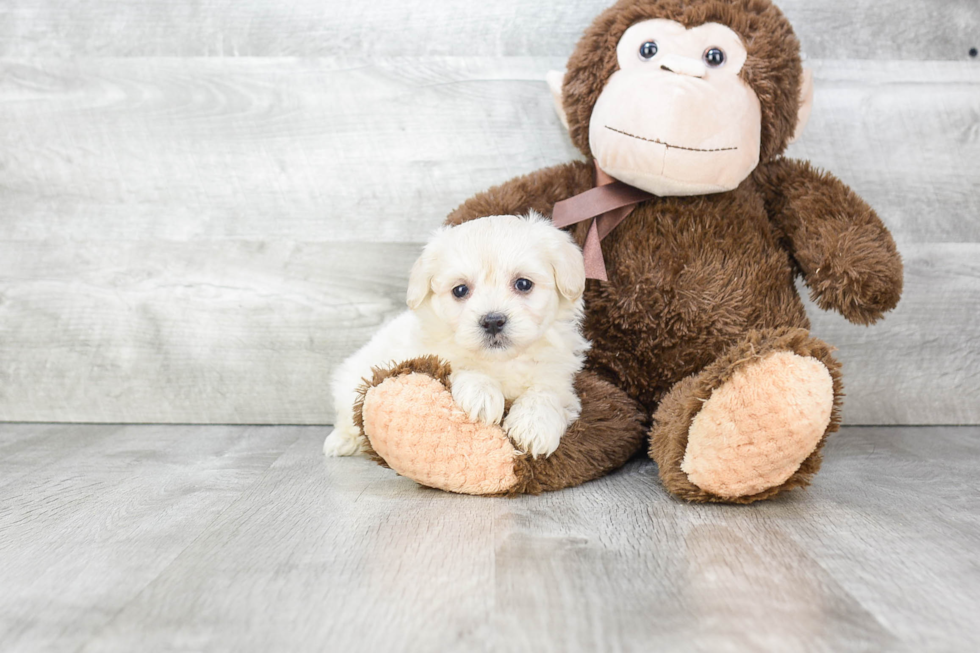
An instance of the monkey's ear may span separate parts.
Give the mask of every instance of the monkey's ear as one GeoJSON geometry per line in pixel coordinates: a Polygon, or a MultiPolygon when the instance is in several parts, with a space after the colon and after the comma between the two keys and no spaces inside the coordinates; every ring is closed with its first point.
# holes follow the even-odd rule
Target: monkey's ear
{"type": "Polygon", "coordinates": [[[563,104],[562,86],[565,73],[561,71],[548,71],[546,79],[552,95],[555,109],[563,126],[568,130],[568,123],[563,104]]]}
{"type": "Polygon", "coordinates": [[[813,74],[812,70],[804,67],[801,79],[800,100],[797,123],[794,133],[789,142],[792,143],[799,139],[809,120],[812,109],[814,96],[814,87],[813,74]]]}

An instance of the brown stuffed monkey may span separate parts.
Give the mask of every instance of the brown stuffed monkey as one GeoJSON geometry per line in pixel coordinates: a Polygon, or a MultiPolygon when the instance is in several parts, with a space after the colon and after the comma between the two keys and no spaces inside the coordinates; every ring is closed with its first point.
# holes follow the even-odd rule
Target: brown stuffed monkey
{"type": "Polygon", "coordinates": [[[424,358],[379,371],[365,388],[356,414],[378,460],[422,484],[472,495],[554,491],[610,473],[646,444],[667,490],[687,500],[748,503],[808,484],[819,467],[822,444],[839,427],[842,390],[840,367],[826,344],[813,337],[793,279],[801,275],[819,307],[837,310],[853,323],[872,324],[899,302],[903,266],[893,239],[874,211],[837,178],[781,155],[808,118],[813,83],[802,69],[798,42],[788,21],[768,0],[622,0],[596,18],[577,45],[565,73],[548,77],[562,121],[586,159],[538,171],[472,197],[448,217],[451,224],[498,214],[522,214],[533,209],[570,228],[584,249],[587,271],[585,335],[593,342],[586,369],[576,382],[583,409],[552,457],[535,459],[518,453],[500,428],[471,423],[452,406],[447,369],[438,361],[424,358]]]}

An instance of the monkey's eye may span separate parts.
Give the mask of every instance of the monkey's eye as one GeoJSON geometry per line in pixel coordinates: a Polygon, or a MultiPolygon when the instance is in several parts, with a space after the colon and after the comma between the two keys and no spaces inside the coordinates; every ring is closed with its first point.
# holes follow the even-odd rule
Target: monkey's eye
{"type": "Polygon", "coordinates": [[[533,282],[525,278],[521,278],[516,280],[514,285],[517,290],[522,293],[528,293],[533,287],[533,282]]]}
{"type": "Polygon", "coordinates": [[[469,294],[469,288],[464,284],[462,284],[457,286],[452,289],[452,294],[458,299],[462,299],[469,294]]]}
{"type": "Polygon", "coordinates": [[[639,51],[639,57],[643,60],[649,60],[656,56],[658,52],[658,44],[654,41],[649,41],[641,44],[639,51]]]}
{"type": "Polygon", "coordinates": [[[703,58],[704,62],[710,67],[714,67],[716,68],[722,66],[726,60],[726,55],[722,49],[715,47],[711,47],[705,51],[703,58]]]}

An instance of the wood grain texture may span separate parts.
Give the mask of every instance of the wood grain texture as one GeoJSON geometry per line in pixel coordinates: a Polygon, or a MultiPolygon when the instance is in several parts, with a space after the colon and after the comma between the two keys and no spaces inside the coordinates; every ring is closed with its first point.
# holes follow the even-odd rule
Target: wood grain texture
{"type": "MultiPolygon", "coordinates": [[[[449,211],[476,192],[520,174],[580,157],[556,118],[543,78],[549,69],[565,65],[562,59],[408,58],[377,63],[364,59],[282,60],[121,59],[0,64],[0,121],[9,127],[0,133],[0,192],[5,210],[0,239],[141,240],[251,239],[256,240],[423,242],[449,211]]],[[[980,242],[980,168],[971,163],[980,159],[980,66],[968,63],[816,62],[817,98],[810,126],[789,155],[807,158],[839,175],[876,208],[903,242],[980,242]]]]}
{"type": "Polygon", "coordinates": [[[0,480],[0,649],[7,651],[77,650],[104,627],[105,623],[159,575],[300,436],[299,431],[230,427],[190,428],[57,425],[33,426],[0,425],[0,456],[3,473],[0,480]]]}
{"type": "Polygon", "coordinates": [[[424,489],[363,459],[323,459],[319,451],[325,428],[150,427],[0,425],[0,450],[19,456],[5,468],[19,479],[0,486],[0,649],[14,651],[395,651],[829,651],[968,651],[980,646],[974,618],[980,608],[980,575],[974,562],[980,535],[975,469],[980,458],[980,430],[973,428],[846,428],[827,444],[824,468],[812,488],[749,507],[683,504],[660,488],[653,463],[640,459],[604,479],[555,494],[513,499],[471,498],[424,489]]]}
{"type": "MultiPolygon", "coordinates": [[[[0,5],[0,272],[0,420],[329,424],[333,418],[325,384],[332,368],[401,308],[405,277],[419,245],[451,209],[474,193],[523,173],[578,157],[556,119],[543,79],[547,70],[562,67],[576,35],[605,1],[580,0],[549,7],[548,30],[536,27],[542,6],[533,3],[387,2],[373,4],[296,2],[273,6],[213,2],[14,2],[0,5]]],[[[818,96],[809,128],[789,152],[834,172],[870,202],[890,225],[910,265],[905,301],[881,326],[866,330],[814,311],[816,333],[842,349],[848,391],[845,418],[851,423],[980,423],[978,284],[975,261],[980,240],[980,62],[912,59],[953,59],[976,28],[980,7],[971,0],[910,4],[859,1],[843,8],[830,2],[783,2],[812,56],[818,96]]]]}
{"type": "MultiPolygon", "coordinates": [[[[567,56],[584,29],[613,0],[566,0],[559,2],[512,0],[478,3],[467,0],[374,0],[370,3],[303,0],[275,3],[223,0],[92,0],[83,3],[66,0],[8,0],[0,8],[0,56],[19,58],[43,56],[322,56],[344,55],[397,56],[408,55],[567,56]]],[[[840,59],[967,59],[969,49],[978,45],[980,8],[974,0],[928,0],[912,3],[895,0],[780,0],[779,5],[792,22],[806,51],[813,57],[840,59]]]]}
{"type": "Polygon", "coordinates": [[[843,363],[845,396],[843,413],[845,424],[976,424],[980,417],[980,334],[977,318],[980,313],[980,243],[940,243],[923,245],[900,244],[905,266],[905,291],[899,306],[878,325],[866,327],[851,324],[837,313],[823,312],[807,301],[813,333],[839,349],[836,355],[843,363]]]}
{"type": "MultiPolygon", "coordinates": [[[[0,421],[161,422],[167,423],[326,424],[334,419],[327,385],[332,367],[370,338],[381,324],[403,310],[408,270],[419,249],[414,245],[258,243],[241,241],[217,243],[0,243],[0,338],[5,352],[0,361],[0,421]]],[[[976,397],[980,395],[980,327],[975,323],[980,299],[980,244],[903,245],[907,274],[905,296],[898,309],[877,327],[861,327],[810,306],[815,334],[839,348],[846,378],[845,422],[850,424],[975,423],[980,417],[976,397]]]]}
{"type": "Polygon", "coordinates": [[[3,65],[0,120],[17,127],[0,133],[0,158],[6,214],[0,238],[131,239],[293,239],[303,241],[423,242],[451,209],[481,188],[519,173],[573,158],[576,154],[556,120],[543,79],[549,65],[537,60],[405,59],[375,64],[366,59],[284,60],[117,59],[3,65]]]}
{"type": "Polygon", "coordinates": [[[0,421],[288,423],[328,423],[332,417],[328,387],[329,371],[348,353],[367,341],[384,320],[405,309],[404,299],[407,271],[418,252],[417,245],[350,245],[239,241],[202,243],[106,242],[100,243],[0,242],[0,339],[4,349],[0,362],[0,421]]]}
{"type": "Polygon", "coordinates": [[[879,212],[900,243],[954,242],[980,242],[980,168],[969,162],[980,159],[980,65],[933,63],[906,65],[900,62],[811,62],[817,83],[814,112],[801,140],[789,147],[788,156],[809,160],[841,177],[879,212]]]}

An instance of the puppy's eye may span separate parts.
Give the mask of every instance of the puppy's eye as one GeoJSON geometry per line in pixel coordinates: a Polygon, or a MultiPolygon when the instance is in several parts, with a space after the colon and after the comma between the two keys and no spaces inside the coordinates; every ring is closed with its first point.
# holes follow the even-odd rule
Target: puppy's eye
{"type": "Polygon", "coordinates": [[[516,281],[514,285],[517,290],[522,293],[528,293],[533,287],[533,282],[525,278],[521,278],[516,281]]]}
{"type": "Polygon", "coordinates": [[[469,290],[468,286],[462,284],[457,286],[452,289],[452,294],[458,299],[464,298],[469,294],[469,290]]]}
{"type": "Polygon", "coordinates": [[[705,51],[703,58],[704,62],[710,67],[716,68],[722,66],[726,60],[726,56],[723,50],[717,47],[711,47],[705,51]]]}
{"type": "Polygon", "coordinates": [[[638,53],[641,60],[647,61],[655,57],[659,49],[657,43],[654,41],[648,41],[641,45],[638,53]]]}

